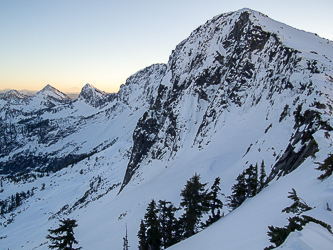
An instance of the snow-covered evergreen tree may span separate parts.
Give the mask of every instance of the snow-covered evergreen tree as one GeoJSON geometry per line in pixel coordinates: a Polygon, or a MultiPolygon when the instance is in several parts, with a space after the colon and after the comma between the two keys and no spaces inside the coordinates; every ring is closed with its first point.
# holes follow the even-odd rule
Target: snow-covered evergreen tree
{"type": "Polygon", "coordinates": [[[248,198],[253,197],[257,194],[258,184],[258,170],[257,163],[255,167],[251,164],[250,167],[245,170],[246,181],[247,191],[247,195],[246,195],[248,198]]]}
{"type": "Polygon", "coordinates": [[[170,202],[164,200],[160,200],[158,205],[159,209],[159,215],[160,225],[162,237],[162,244],[164,248],[166,248],[178,242],[177,237],[177,224],[178,222],[176,216],[175,218],[175,213],[178,209],[170,202]]]}
{"type": "Polygon", "coordinates": [[[217,177],[214,182],[209,193],[210,197],[210,205],[211,215],[209,215],[209,219],[206,222],[205,226],[207,226],[215,222],[221,218],[221,210],[223,207],[223,202],[219,199],[218,195],[219,196],[221,189],[219,186],[220,184],[220,177],[217,177]]]}
{"type": "Polygon", "coordinates": [[[266,175],[267,177],[265,170],[264,160],[263,159],[260,167],[260,171],[258,187],[258,192],[257,190],[258,194],[265,186],[266,188],[267,183],[266,185],[266,175]]]}
{"type": "Polygon", "coordinates": [[[152,199],[152,200],[148,205],[144,218],[146,229],[146,246],[147,246],[149,250],[158,250],[161,248],[162,240],[162,235],[160,231],[160,228],[158,216],[159,209],[158,211],[157,205],[154,199],[152,199]]]}
{"type": "Polygon", "coordinates": [[[329,154],[327,158],[325,159],[323,163],[319,163],[319,167],[315,169],[322,171],[324,171],[325,172],[318,177],[319,180],[323,180],[327,178],[331,175],[332,175],[333,169],[333,154],[329,154]]]}
{"type": "Polygon", "coordinates": [[[137,235],[139,239],[139,247],[138,245],[139,250],[146,250],[147,248],[147,243],[146,228],[145,224],[143,220],[141,220],[140,227],[139,231],[137,235]]]}
{"type": "Polygon", "coordinates": [[[127,223],[126,225],[126,233],[124,238],[123,236],[123,250],[128,250],[129,248],[128,238],[127,229],[127,223]]]}
{"type": "Polygon", "coordinates": [[[282,210],[282,212],[291,213],[297,214],[298,215],[304,212],[313,209],[309,206],[308,206],[304,200],[298,197],[296,192],[294,188],[293,188],[291,192],[288,193],[291,194],[287,197],[293,200],[294,202],[291,206],[287,207],[286,208],[282,210]]]}
{"type": "Polygon", "coordinates": [[[232,192],[231,196],[228,197],[229,201],[228,206],[233,210],[240,206],[245,200],[247,196],[247,188],[244,171],[243,173],[239,174],[237,178],[236,179],[237,183],[232,186],[232,192]]]}
{"type": "Polygon", "coordinates": [[[58,228],[54,229],[48,229],[49,233],[46,238],[50,240],[52,244],[48,246],[52,249],[65,250],[77,250],[81,249],[81,247],[77,248],[73,248],[73,244],[78,244],[78,242],[75,238],[73,229],[78,226],[77,221],[73,219],[63,219],[65,220],[60,220],[60,223],[58,228]]]}
{"type": "Polygon", "coordinates": [[[184,188],[181,192],[182,199],[180,205],[184,208],[185,212],[182,217],[185,228],[185,237],[189,237],[196,233],[198,228],[198,225],[202,216],[210,210],[209,203],[210,198],[208,191],[205,187],[208,183],[200,183],[200,175],[196,174],[188,180],[184,188]]]}

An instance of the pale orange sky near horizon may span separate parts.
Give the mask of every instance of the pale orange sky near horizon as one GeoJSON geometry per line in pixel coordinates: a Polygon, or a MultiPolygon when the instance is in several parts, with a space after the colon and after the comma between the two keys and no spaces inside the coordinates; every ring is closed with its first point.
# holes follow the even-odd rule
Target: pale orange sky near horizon
{"type": "Polygon", "coordinates": [[[296,28],[315,33],[325,38],[333,40],[333,16],[331,12],[333,8],[333,0],[286,0],[274,1],[254,0],[250,2],[245,0],[234,1],[218,0],[181,0],[158,1],[146,0],[139,1],[129,0],[120,1],[112,0],[99,0],[45,1],[39,0],[31,1],[18,0],[14,1],[0,1],[0,90],[7,89],[21,90],[25,89],[39,91],[48,84],[63,92],[79,92],[87,82],[99,89],[108,92],[118,92],[120,85],[125,83],[126,79],[136,72],[155,63],[167,63],[172,50],[196,28],[214,16],[223,13],[240,9],[245,7],[259,11],[278,21],[285,23],[296,28]]]}

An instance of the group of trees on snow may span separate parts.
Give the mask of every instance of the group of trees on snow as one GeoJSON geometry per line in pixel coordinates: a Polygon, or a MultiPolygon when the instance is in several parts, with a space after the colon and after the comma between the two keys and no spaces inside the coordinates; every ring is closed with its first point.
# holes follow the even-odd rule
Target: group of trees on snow
{"type": "MultiPolygon", "coordinates": [[[[225,214],[220,214],[224,204],[219,197],[222,195],[220,187],[220,179],[218,176],[209,190],[205,188],[208,183],[200,183],[200,175],[196,174],[189,179],[180,194],[181,198],[180,207],[175,207],[171,202],[163,200],[159,200],[157,204],[154,198],[148,205],[144,217],[141,221],[139,230],[137,235],[139,239],[139,250],[155,250],[164,249],[197,233],[200,229],[204,229],[221,218],[225,214]],[[178,219],[175,214],[179,209],[184,212],[178,219]],[[204,222],[200,220],[205,214],[209,214],[208,219],[204,222]]],[[[264,162],[262,162],[259,176],[258,171],[258,167],[252,165],[241,173],[236,179],[237,182],[232,186],[232,194],[226,198],[229,200],[227,206],[233,210],[240,206],[247,198],[253,197],[263,189],[266,185],[266,176],[264,162]]]]}
{"type": "MultiPolygon", "coordinates": [[[[148,204],[144,217],[141,221],[138,233],[139,245],[139,250],[156,250],[165,249],[197,233],[200,229],[204,229],[225,215],[220,213],[224,205],[218,196],[225,195],[221,193],[220,182],[220,177],[216,178],[210,190],[206,189],[207,183],[200,183],[200,176],[196,173],[187,182],[180,194],[181,198],[180,207],[175,207],[171,202],[164,200],[159,200],[157,204],[154,199],[148,204]],[[183,210],[183,213],[178,219],[175,214],[178,210],[183,210]],[[204,222],[201,221],[202,217],[209,213],[208,219],[204,222]]],[[[293,188],[288,197],[294,201],[292,205],[282,210],[282,212],[291,213],[295,214],[295,216],[288,218],[289,224],[281,228],[279,227],[269,226],[268,236],[273,244],[265,249],[272,249],[279,246],[283,243],[290,233],[296,230],[302,230],[307,223],[312,222],[319,224],[333,234],[331,226],[321,221],[306,215],[301,215],[302,213],[311,209],[304,200],[298,197],[296,192],[293,188]]],[[[248,198],[253,197],[260,192],[263,188],[267,186],[264,162],[263,160],[258,174],[258,165],[251,165],[236,177],[236,182],[231,188],[232,194],[227,196],[228,202],[227,206],[232,210],[236,209],[248,198]]],[[[75,248],[72,246],[79,244],[74,235],[74,228],[78,226],[77,221],[72,219],[62,219],[57,229],[49,229],[49,234],[45,237],[51,241],[49,249],[70,250],[78,250],[82,247],[75,248]]],[[[21,204],[22,200],[32,195],[34,190],[26,192],[17,193],[4,201],[0,200],[0,210],[1,214],[9,212],[21,204]]],[[[333,155],[330,154],[323,163],[317,163],[320,165],[317,169],[325,172],[317,178],[322,181],[332,174],[333,168],[333,155]]],[[[126,228],[126,234],[123,240],[123,250],[129,250],[127,231],[127,225],[126,228]]],[[[327,209],[331,211],[328,205],[327,209]]]]}
{"type": "MultiPolygon", "coordinates": [[[[204,229],[225,215],[220,213],[224,205],[219,197],[222,195],[220,186],[220,179],[218,176],[209,190],[206,187],[208,183],[200,183],[200,176],[196,173],[186,183],[180,194],[181,198],[180,206],[176,207],[173,203],[165,200],[159,200],[157,204],[153,198],[148,205],[144,217],[141,221],[139,230],[137,235],[139,239],[139,250],[156,250],[165,249],[195,234],[200,230],[204,229]],[[209,214],[208,219],[204,222],[200,221],[205,214],[209,214]],[[183,210],[183,214],[178,218],[176,216],[176,211],[183,210]]],[[[296,230],[302,230],[305,225],[310,222],[316,223],[326,228],[329,232],[333,234],[331,226],[321,221],[306,215],[301,215],[302,213],[311,209],[304,200],[298,197],[296,192],[293,188],[288,197],[294,201],[292,205],[282,210],[282,212],[291,213],[295,214],[295,216],[288,218],[289,224],[281,228],[279,227],[269,226],[268,236],[273,244],[265,249],[272,249],[279,246],[283,243],[290,233],[296,230]]],[[[257,163],[255,166],[251,165],[236,177],[236,183],[231,187],[232,194],[226,197],[228,201],[227,206],[232,210],[236,209],[248,198],[254,197],[258,193],[267,186],[264,161],[262,161],[259,174],[257,163]]],[[[75,238],[73,229],[78,226],[77,221],[72,219],[65,219],[60,221],[59,227],[55,229],[48,229],[49,233],[46,238],[51,241],[49,249],[77,250],[82,247],[75,248],[72,246],[79,243],[75,238]]],[[[323,163],[317,163],[320,165],[317,169],[326,172],[317,178],[322,181],[332,174],[333,167],[333,157],[331,153],[323,163]]],[[[17,193],[16,196],[12,196],[10,204],[7,209],[10,211],[12,207],[19,206],[21,201],[21,197],[26,195],[17,193]]],[[[129,250],[127,231],[126,226],[126,234],[123,240],[123,250],[129,250]]],[[[4,205],[2,200],[1,207],[1,213],[4,213],[4,205]]]]}
{"type": "Polygon", "coordinates": [[[236,179],[237,182],[232,186],[232,194],[226,198],[230,199],[229,200],[228,206],[233,210],[240,206],[247,198],[253,197],[261,191],[267,185],[266,180],[266,175],[264,161],[262,161],[260,169],[260,173],[258,173],[258,168],[257,163],[254,167],[252,164],[245,170],[241,174],[240,173],[236,179]]]}
{"type": "Polygon", "coordinates": [[[20,206],[24,200],[34,195],[34,192],[36,188],[32,188],[34,189],[28,190],[27,192],[21,191],[23,192],[18,192],[14,195],[9,196],[8,198],[4,200],[0,200],[0,215],[3,216],[4,214],[13,212],[16,208],[20,206]]]}
{"type": "Polygon", "coordinates": [[[141,220],[140,228],[138,234],[140,250],[155,250],[168,247],[196,233],[200,227],[207,226],[221,217],[220,210],[223,206],[222,201],[218,198],[220,178],[216,178],[214,183],[210,191],[205,188],[208,183],[200,183],[200,175],[196,174],[188,180],[183,190],[181,190],[181,198],[180,208],[175,207],[172,203],[161,199],[157,204],[154,199],[149,203],[143,220],[141,220]],[[209,218],[204,224],[200,224],[202,216],[208,212],[211,211],[209,218]],[[184,213],[180,218],[176,218],[175,213],[183,207],[184,213]]]}

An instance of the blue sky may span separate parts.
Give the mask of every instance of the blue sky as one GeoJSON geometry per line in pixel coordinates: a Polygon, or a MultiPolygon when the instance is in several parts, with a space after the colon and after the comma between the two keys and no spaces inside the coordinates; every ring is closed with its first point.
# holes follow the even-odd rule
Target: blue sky
{"type": "Polygon", "coordinates": [[[117,92],[121,83],[125,83],[126,78],[141,69],[154,63],[166,63],[172,50],[196,28],[214,16],[223,13],[240,9],[245,7],[257,10],[276,20],[297,28],[316,33],[320,36],[333,40],[333,0],[291,0],[267,1],[184,0],[153,1],[149,0],[125,0],[121,1],[109,0],[55,0],[51,1],[39,0],[0,0],[0,89],[24,89],[39,90],[48,84],[52,85],[62,91],[80,90],[87,82],[102,90],[109,92],[117,92]]]}

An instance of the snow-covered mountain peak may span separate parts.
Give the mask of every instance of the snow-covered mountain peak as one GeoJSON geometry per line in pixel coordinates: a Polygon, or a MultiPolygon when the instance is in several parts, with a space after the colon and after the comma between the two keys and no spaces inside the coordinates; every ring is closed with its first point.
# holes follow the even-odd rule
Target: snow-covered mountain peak
{"type": "Polygon", "coordinates": [[[268,17],[268,16],[256,11],[252,11],[250,17],[251,22],[255,25],[262,27],[262,29],[272,34],[276,35],[281,42],[286,46],[293,48],[299,52],[297,53],[302,53],[302,57],[308,57],[315,60],[328,61],[333,57],[333,41],[320,37],[316,34],[297,29],[286,24],[279,22],[268,17]]]}
{"type": "Polygon", "coordinates": [[[86,103],[90,104],[90,105],[95,107],[99,106],[103,99],[104,98],[108,95],[109,95],[108,93],[100,90],[96,88],[92,85],[88,83],[82,88],[78,98],[79,101],[83,101],[86,103]]]}
{"type": "Polygon", "coordinates": [[[2,98],[5,99],[22,99],[27,97],[27,96],[15,90],[10,90],[8,91],[4,94],[2,98]]]}
{"type": "Polygon", "coordinates": [[[61,100],[68,100],[69,98],[68,96],[55,88],[48,84],[43,89],[38,92],[37,92],[36,96],[45,96],[50,97],[54,99],[61,100]]]}
{"type": "Polygon", "coordinates": [[[57,89],[48,84],[41,90],[37,92],[34,96],[27,99],[27,101],[30,105],[23,107],[22,108],[27,111],[30,110],[30,111],[35,110],[47,108],[51,108],[59,105],[71,103],[71,99],[68,96],[57,89]]]}
{"type": "Polygon", "coordinates": [[[28,98],[28,96],[15,90],[10,90],[5,93],[1,94],[0,95],[0,109],[5,106],[8,108],[9,108],[10,105],[16,105],[25,104],[27,103],[25,103],[28,98]]]}
{"type": "Polygon", "coordinates": [[[45,92],[49,91],[52,92],[56,92],[56,89],[49,84],[47,84],[43,89],[38,92],[45,92]]]}
{"type": "Polygon", "coordinates": [[[194,73],[193,69],[196,69],[215,66],[227,61],[226,53],[240,54],[240,51],[248,53],[252,56],[256,56],[257,52],[263,49],[263,47],[273,43],[279,43],[285,47],[289,47],[298,53],[303,53],[303,57],[309,57],[316,60],[330,61],[333,55],[333,42],[319,37],[314,34],[296,29],[272,19],[260,12],[245,8],[234,12],[225,13],[217,16],[200,26],[190,34],[190,36],[179,44],[170,56],[169,65],[174,71],[177,70],[178,75],[183,75],[180,79],[180,84],[184,78],[196,77],[188,75],[190,71],[194,73]]]}
{"type": "MultiPolygon", "coordinates": [[[[333,65],[331,59],[326,57],[329,52],[312,59],[284,42],[283,38],[288,34],[291,40],[300,40],[297,37],[308,33],[294,29],[294,39],[290,29],[285,24],[279,34],[275,33],[272,27],[281,26],[281,24],[258,12],[247,9],[243,9],[239,11],[223,14],[215,17],[193,31],[188,38],[184,40],[177,46],[170,56],[165,75],[161,81],[156,100],[148,112],[140,120],[134,133],[134,143],[132,155],[122,187],[126,185],[142,163],[147,164],[145,160],[150,158],[167,159],[173,158],[185,144],[201,148],[210,143],[215,132],[223,129],[230,110],[242,114],[246,114],[260,105],[267,106],[265,124],[269,119],[270,110],[284,110],[277,103],[288,98],[294,99],[292,105],[290,100],[285,105],[291,106],[300,105],[304,102],[331,102],[331,98],[325,99],[322,94],[309,101],[309,97],[313,92],[314,86],[320,86],[325,82],[332,86],[331,80],[333,65]]],[[[310,40],[306,46],[314,51],[319,47],[310,40]]],[[[323,89],[327,96],[331,95],[330,90],[323,89]]],[[[314,34],[310,34],[313,40],[319,39],[314,34]]],[[[325,51],[329,48],[324,45],[320,47],[325,51]]],[[[326,105],[326,112],[330,112],[326,105]]]]}
{"type": "Polygon", "coordinates": [[[96,89],[92,84],[89,83],[85,84],[86,85],[82,88],[81,92],[82,90],[85,91],[88,89],[96,89]]]}

